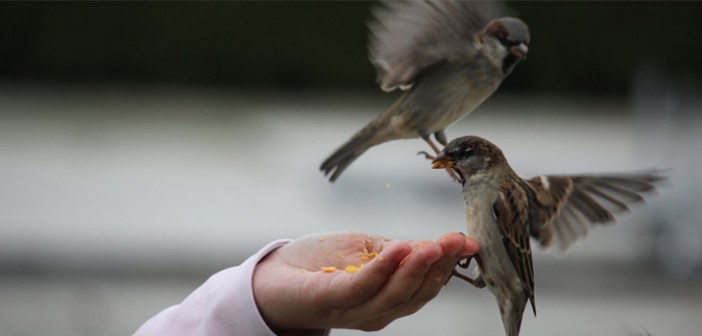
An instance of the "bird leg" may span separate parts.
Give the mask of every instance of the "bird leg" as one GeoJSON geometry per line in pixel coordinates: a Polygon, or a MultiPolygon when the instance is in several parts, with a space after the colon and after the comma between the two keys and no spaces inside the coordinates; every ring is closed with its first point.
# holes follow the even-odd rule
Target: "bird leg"
{"type": "Polygon", "coordinates": [[[461,273],[454,269],[451,274],[452,277],[456,277],[465,281],[469,283],[477,288],[484,288],[486,285],[484,281],[481,276],[477,276],[476,278],[471,278],[461,273]]]}
{"type": "Polygon", "coordinates": [[[444,131],[438,131],[434,133],[434,135],[435,139],[443,146],[445,147],[448,143],[446,135],[444,131]]]}
{"type": "Polygon", "coordinates": [[[441,150],[438,147],[431,139],[429,135],[425,135],[427,136],[422,136],[422,137],[429,145],[436,154],[439,154],[441,150]]]}
{"type": "MultiPolygon", "coordinates": [[[[424,135],[420,135],[429,145],[436,154],[439,154],[441,151],[435,143],[433,142],[428,134],[424,135]]],[[[446,139],[445,133],[441,131],[434,133],[436,138],[441,144],[445,146],[447,144],[446,139]]],[[[449,175],[454,181],[458,183],[462,183],[462,181],[456,173],[450,168],[446,168],[446,170],[449,175]]],[[[416,154],[419,155],[424,155],[426,159],[434,161],[435,156],[431,155],[425,151],[421,151],[416,154]]]]}

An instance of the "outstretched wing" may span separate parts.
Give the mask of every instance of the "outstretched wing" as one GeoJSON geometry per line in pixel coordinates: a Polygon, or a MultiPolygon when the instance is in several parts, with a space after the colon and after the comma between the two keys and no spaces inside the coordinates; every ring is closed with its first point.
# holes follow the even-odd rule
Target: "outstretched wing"
{"type": "Polygon", "coordinates": [[[600,175],[554,176],[539,176],[526,181],[527,189],[532,195],[531,199],[536,201],[530,205],[530,233],[542,246],[547,248],[552,246],[555,239],[561,249],[565,250],[581,237],[585,236],[593,224],[604,224],[614,221],[616,214],[629,211],[629,204],[644,201],[642,194],[655,189],[655,183],[664,180],[657,170],[649,173],[600,175]]]}
{"type": "Polygon", "coordinates": [[[476,52],[472,37],[487,24],[486,14],[495,11],[496,5],[491,2],[461,1],[450,1],[408,0],[406,1],[384,1],[385,6],[378,8],[374,13],[376,20],[368,25],[371,32],[369,47],[369,58],[377,69],[379,84],[384,91],[393,91],[398,85],[402,88],[411,86],[416,76],[426,68],[441,61],[476,52]]]}
{"type": "MultiPolygon", "coordinates": [[[[528,296],[535,316],[536,312],[534,297],[534,276],[528,224],[529,219],[527,193],[525,189],[521,187],[511,187],[507,186],[501,188],[500,196],[493,205],[493,212],[497,223],[503,235],[503,242],[510,258],[518,274],[528,296]]],[[[519,181],[516,178],[513,182],[518,185],[519,181]]]]}

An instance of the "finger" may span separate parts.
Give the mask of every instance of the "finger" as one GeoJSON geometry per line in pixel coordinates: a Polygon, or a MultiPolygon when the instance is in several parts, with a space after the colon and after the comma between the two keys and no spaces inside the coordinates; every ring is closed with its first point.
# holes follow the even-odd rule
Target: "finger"
{"type": "Polygon", "coordinates": [[[443,252],[442,248],[438,243],[430,241],[420,241],[414,243],[414,248],[394,274],[371,301],[369,301],[369,308],[373,311],[378,312],[378,316],[384,316],[391,315],[412,300],[414,294],[424,281],[427,273],[435,262],[441,257],[443,252]]]}
{"type": "Polygon", "coordinates": [[[437,242],[442,248],[442,255],[436,262],[432,264],[422,283],[407,304],[399,309],[394,313],[396,318],[409,315],[414,313],[435,297],[436,297],[450,276],[455,266],[461,259],[465,258],[467,253],[474,253],[477,249],[477,243],[471,239],[459,233],[448,233],[441,237],[437,242]]]}
{"type": "Polygon", "coordinates": [[[426,283],[427,287],[420,287],[420,291],[415,295],[415,299],[422,300],[428,300],[435,297],[451,275],[457,263],[466,258],[471,257],[479,251],[479,245],[475,240],[460,233],[447,233],[438,242],[443,248],[444,254],[432,267],[427,275],[426,283]],[[428,291],[423,293],[424,289],[428,291]]]}
{"type": "Polygon", "coordinates": [[[474,255],[478,253],[480,248],[479,244],[474,238],[466,236],[464,236],[464,241],[463,250],[461,256],[461,257],[466,258],[474,255]]]}
{"type": "Polygon", "coordinates": [[[407,242],[399,241],[385,242],[380,253],[369,263],[355,273],[346,273],[344,279],[350,282],[348,285],[340,286],[340,296],[337,302],[346,302],[348,306],[352,306],[370,299],[374,297],[388,281],[412,251],[412,247],[407,242]]]}
{"type": "Polygon", "coordinates": [[[411,300],[392,314],[394,319],[412,314],[417,311],[432,299],[436,297],[450,276],[457,263],[462,259],[475,254],[479,248],[478,244],[471,238],[459,233],[448,233],[443,236],[437,241],[442,248],[443,252],[442,256],[433,264],[427,273],[422,283],[414,294],[411,300]]]}
{"type": "Polygon", "coordinates": [[[415,299],[424,299],[429,295],[428,299],[433,298],[446,281],[450,275],[452,270],[459,261],[464,258],[467,253],[474,253],[473,250],[477,248],[477,244],[471,239],[457,232],[444,234],[437,242],[442,247],[443,253],[442,257],[435,262],[429,271],[425,280],[424,287],[420,287],[420,291],[415,295],[415,299]],[[428,293],[426,289],[430,290],[428,293]]]}
{"type": "Polygon", "coordinates": [[[403,310],[412,299],[413,294],[421,284],[426,274],[436,260],[441,257],[442,250],[438,243],[427,241],[414,242],[415,248],[396,272],[375,298],[364,305],[359,306],[357,310],[359,314],[359,321],[364,321],[358,327],[364,330],[376,330],[385,326],[397,318],[405,315],[400,314],[397,312],[403,310]],[[368,316],[368,312],[373,312],[373,316],[368,316]]]}

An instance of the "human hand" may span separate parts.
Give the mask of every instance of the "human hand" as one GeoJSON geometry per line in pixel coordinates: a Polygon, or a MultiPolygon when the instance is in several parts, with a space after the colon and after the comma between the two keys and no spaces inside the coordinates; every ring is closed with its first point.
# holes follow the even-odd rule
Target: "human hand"
{"type": "Polygon", "coordinates": [[[258,263],[253,278],[254,297],[261,314],[271,329],[280,335],[288,331],[309,329],[348,328],[369,331],[380,330],[396,319],[412,314],[437,295],[459,260],[476,254],[479,248],[477,242],[459,233],[447,233],[437,241],[422,240],[395,241],[382,237],[350,232],[322,235],[311,235],[300,238],[272,252],[258,263]]]}

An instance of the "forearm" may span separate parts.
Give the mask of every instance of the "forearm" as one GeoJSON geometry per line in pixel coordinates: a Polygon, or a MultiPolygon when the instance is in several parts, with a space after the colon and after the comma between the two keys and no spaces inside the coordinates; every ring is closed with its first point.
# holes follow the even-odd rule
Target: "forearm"
{"type": "MultiPolygon", "coordinates": [[[[257,263],[270,252],[288,243],[290,240],[278,240],[267,245],[239,266],[226,269],[212,276],[201,286],[192,293],[181,303],[166,309],[146,322],[135,334],[139,336],[156,335],[193,335],[197,336],[216,335],[247,335],[273,336],[277,335],[269,327],[261,316],[254,299],[252,284],[252,276],[257,263]]],[[[317,335],[328,331],[315,331],[307,333],[300,333],[297,335],[317,335]]]]}

